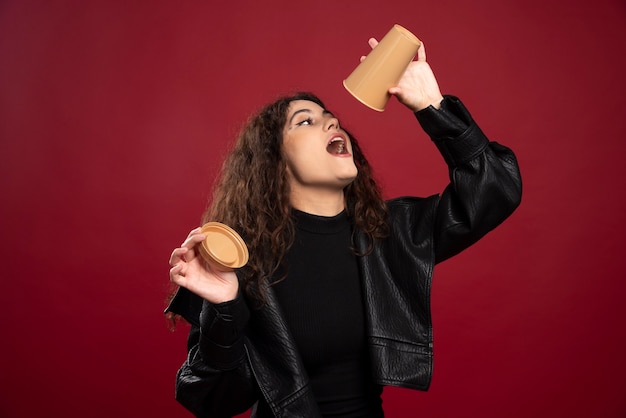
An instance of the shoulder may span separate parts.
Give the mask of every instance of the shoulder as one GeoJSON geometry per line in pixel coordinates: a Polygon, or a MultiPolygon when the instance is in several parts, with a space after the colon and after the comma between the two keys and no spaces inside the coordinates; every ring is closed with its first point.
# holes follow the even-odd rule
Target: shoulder
{"type": "Polygon", "coordinates": [[[435,194],[427,197],[403,196],[387,200],[386,203],[389,210],[390,214],[395,214],[410,211],[420,211],[427,210],[436,205],[439,199],[439,194],[435,194]]]}
{"type": "Polygon", "coordinates": [[[389,215],[389,223],[392,230],[399,228],[415,227],[420,224],[433,222],[440,196],[438,195],[432,195],[427,197],[421,197],[405,196],[387,200],[387,204],[389,215]]]}

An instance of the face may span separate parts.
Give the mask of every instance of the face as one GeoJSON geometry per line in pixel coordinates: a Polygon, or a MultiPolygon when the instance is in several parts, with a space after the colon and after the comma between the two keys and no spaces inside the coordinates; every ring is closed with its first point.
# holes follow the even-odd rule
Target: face
{"type": "Polygon", "coordinates": [[[287,161],[287,171],[292,189],[327,190],[341,191],[354,180],[357,174],[357,169],[353,160],[352,149],[349,137],[340,127],[339,122],[332,114],[313,102],[305,100],[292,101],[287,114],[287,119],[283,132],[283,151],[287,161]]]}

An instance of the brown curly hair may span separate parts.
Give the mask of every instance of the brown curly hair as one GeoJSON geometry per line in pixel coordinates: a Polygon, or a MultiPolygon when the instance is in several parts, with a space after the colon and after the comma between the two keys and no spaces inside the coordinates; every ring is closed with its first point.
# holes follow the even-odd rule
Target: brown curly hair
{"type": "MultiPolygon", "coordinates": [[[[290,202],[290,190],[287,178],[287,166],[282,150],[282,135],[290,103],[297,100],[311,101],[326,109],[322,101],[311,93],[302,92],[280,98],[263,108],[249,120],[240,133],[233,149],[224,161],[218,181],[215,186],[212,202],[203,216],[203,222],[218,221],[229,225],[242,235],[249,248],[249,263],[238,272],[246,295],[260,307],[265,301],[265,288],[283,278],[273,278],[294,240],[295,229],[290,202]]],[[[344,189],[346,211],[354,226],[369,238],[370,245],[365,253],[371,251],[374,240],[384,238],[388,233],[386,221],[387,209],[380,190],[373,178],[372,170],[355,138],[350,134],[355,164],[358,170],[357,178],[344,189]]]]}

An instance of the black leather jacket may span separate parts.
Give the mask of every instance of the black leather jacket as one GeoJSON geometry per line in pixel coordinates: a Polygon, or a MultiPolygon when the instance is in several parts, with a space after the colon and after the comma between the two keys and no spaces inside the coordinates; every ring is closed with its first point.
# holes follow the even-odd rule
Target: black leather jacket
{"type": "MultiPolygon", "coordinates": [[[[433,339],[430,306],[431,278],[435,264],[458,253],[479,239],[509,216],[518,205],[521,197],[521,181],[515,157],[509,149],[487,139],[458,99],[448,95],[439,111],[431,107],[415,114],[422,126],[434,141],[448,164],[451,182],[442,194],[425,198],[405,197],[388,201],[390,237],[378,243],[369,255],[358,258],[365,299],[368,346],[373,370],[372,380],[379,384],[426,390],[429,386],[432,374],[433,339]]],[[[177,374],[176,398],[198,417],[230,417],[253,407],[252,417],[319,417],[319,411],[309,388],[307,376],[274,294],[270,287],[265,307],[250,314],[243,297],[216,307],[181,288],[167,310],[180,314],[192,324],[188,342],[188,357],[177,374]]],[[[365,236],[357,234],[356,245],[362,250],[368,245],[365,236]]]]}

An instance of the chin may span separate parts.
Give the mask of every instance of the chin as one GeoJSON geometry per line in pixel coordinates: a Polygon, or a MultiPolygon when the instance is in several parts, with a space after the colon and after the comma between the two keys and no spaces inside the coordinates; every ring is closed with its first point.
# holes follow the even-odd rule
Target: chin
{"type": "Polygon", "coordinates": [[[342,183],[344,188],[353,183],[357,176],[355,174],[354,176],[350,176],[343,179],[342,178],[342,183]]]}

